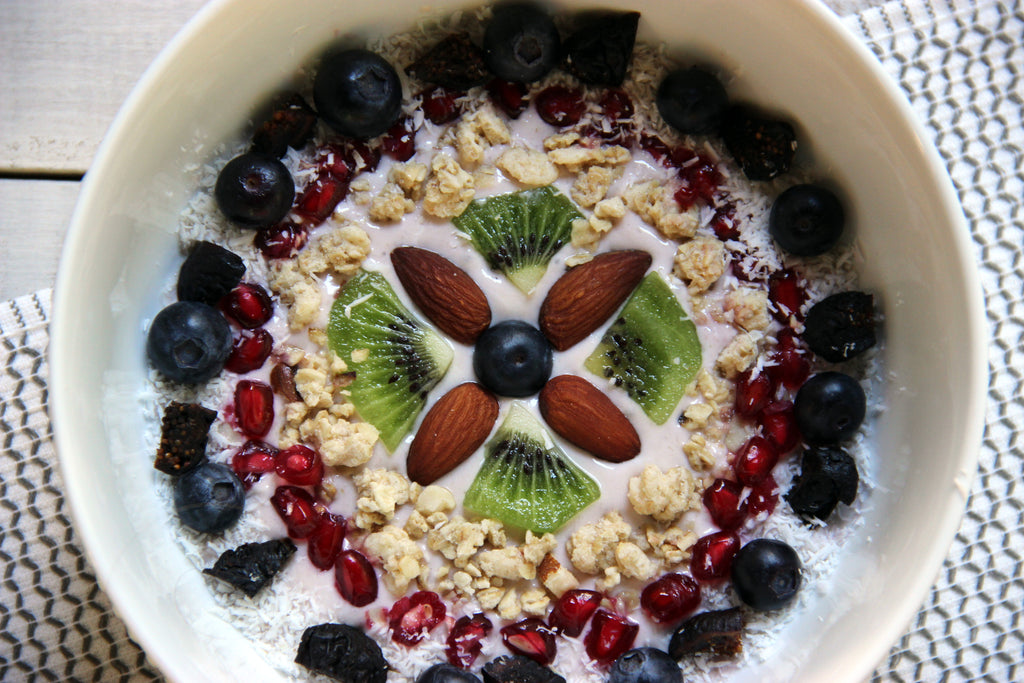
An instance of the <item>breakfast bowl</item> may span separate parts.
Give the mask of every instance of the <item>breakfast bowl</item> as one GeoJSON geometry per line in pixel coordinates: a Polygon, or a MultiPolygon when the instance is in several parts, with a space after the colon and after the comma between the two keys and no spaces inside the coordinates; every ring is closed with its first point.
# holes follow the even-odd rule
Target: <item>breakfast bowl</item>
{"type": "MultiPolygon", "coordinates": [[[[865,365],[873,415],[861,441],[871,456],[858,464],[865,493],[844,541],[815,560],[829,566],[826,578],[803,587],[802,599],[771,627],[771,638],[751,644],[742,665],[711,670],[710,680],[861,681],[871,673],[923,601],[957,528],[974,475],[983,422],[986,345],[982,298],[965,223],[944,166],[902,96],[865,47],[855,41],[823,5],[795,0],[758,4],[737,0],[694,0],[680,4],[636,2],[630,6],[641,14],[637,40],[663,49],[681,64],[712,64],[723,76],[730,98],[786,115],[799,141],[797,158],[809,175],[837,188],[850,226],[841,246],[855,266],[860,288],[873,294],[881,322],[878,363],[865,365]]],[[[298,3],[221,1],[209,4],[165,49],[123,106],[87,175],[63,254],[56,290],[50,354],[52,418],[70,506],[96,574],[133,636],[170,680],[286,680],[297,642],[286,653],[267,650],[276,633],[313,625],[281,595],[262,633],[243,630],[181,540],[182,531],[152,466],[160,419],[153,414],[153,376],[147,357],[147,332],[157,312],[168,302],[182,257],[178,231],[203,174],[249,132],[275,93],[307,83],[317,61],[331,45],[364,43],[472,8],[461,2],[390,2],[386,7],[315,0],[298,3]]],[[[564,12],[593,7],[588,2],[564,2],[557,7],[564,12]]],[[[252,241],[241,231],[232,241],[252,241]]]]}

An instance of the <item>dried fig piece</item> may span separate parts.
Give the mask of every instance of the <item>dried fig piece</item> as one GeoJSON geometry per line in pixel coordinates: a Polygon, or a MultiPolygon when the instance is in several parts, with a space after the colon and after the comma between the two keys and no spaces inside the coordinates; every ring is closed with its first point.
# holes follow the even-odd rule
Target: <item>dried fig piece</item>
{"type": "Polygon", "coordinates": [[[326,623],[306,628],[301,638],[295,662],[313,671],[346,683],[386,683],[388,664],[377,643],[358,628],[344,624],[326,623]]]}
{"type": "Polygon", "coordinates": [[[166,474],[177,476],[189,471],[205,459],[205,453],[209,430],[217,415],[216,411],[204,407],[198,404],[186,404],[172,401],[164,410],[161,428],[161,438],[154,463],[155,468],[166,474]]]}
{"type": "Polygon", "coordinates": [[[874,303],[872,294],[855,291],[847,291],[832,295],[815,304],[806,316],[803,338],[814,353],[831,363],[839,363],[859,355],[876,344],[874,303]]]}
{"type": "Polygon", "coordinates": [[[802,457],[800,474],[795,479],[792,487],[785,497],[794,511],[803,518],[813,517],[826,521],[840,501],[848,505],[853,503],[857,493],[859,478],[855,462],[852,457],[839,447],[832,445],[806,449],[802,457]]]}
{"type": "Polygon", "coordinates": [[[318,119],[315,112],[302,96],[297,93],[290,93],[283,96],[270,115],[253,134],[252,151],[268,154],[279,158],[284,156],[289,147],[298,150],[305,146],[314,133],[318,119]]]}
{"type": "Polygon", "coordinates": [[[721,133],[728,149],[738,162],[747,178],[751,180],[770,180],[788,171],[797,147],[797,143],[793,127],[787,122],[766,117],[751,108],[743,106],[735,106],[726,111],[721,126],[721,133]]]}
{"type": "Polygon", "coordinates": [[[218,558],[213,567],[204,569],[204,573],[226,582],[237,588],[252,599],[280,570],[288,560],[296,551],[296,546],[290,539],[285,538],[258,543],[248,543],[226,551],[218,558]]]}
{"type": "Polygon", "coordinates": [[[418,80],[439,85],[454,90],[465,90],[484,83],[489,79],[490,73],[485,64],[482,50],[472,42],[467,33],[456,33],[440,41],[417,60],[406,68],[407,73],[418,80]]]}
{"type": "Polygon", "coordinates": [[[683,622],[674,633],[669,644],[668,652],[676,660],[696,654],[710,653],[719,658],[732,657],[742,651],[741,635],[744,625],[744,618],[739,608],[703,612],[692,617],[683,622]]]}

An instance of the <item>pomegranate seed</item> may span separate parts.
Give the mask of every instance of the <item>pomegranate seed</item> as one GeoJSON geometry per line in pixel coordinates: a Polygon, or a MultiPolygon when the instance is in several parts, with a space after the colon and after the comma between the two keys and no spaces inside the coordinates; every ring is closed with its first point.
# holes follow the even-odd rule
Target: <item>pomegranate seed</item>
{"type": "Polygon", "coordinates": [[[349,187],[348,180],[342,180],[324,171],[319,171],[312,181],[307,185],[297,202],[294,210],[305,222],[312,226],[318,225],[325,221],[333,212],[337,205],[346,197],[349,187]]]}
{"type": "Polygon", "coordinates": [[[307,550],[309,559],[314,566],[321,570],[328,570],[334,565],[342,549],[343,543],[347,530],[347,523],[344,517],[323,510],[320,515],[318,522],[314,530],[307,538],[307,550]]]}
{"type": "Polygon", "coordinates": [[[704,505],[708,510],[712,519],[722,530],[731,531],[742,525],[747,515],[747,503],[743,495],[743,487],[740,483],[723,479],[716,479],[704,492],[702,500],[704,505]]]}
{"type": "Polygon", "coordinates": [[[778,501],[779,487],[777,483],[772,475],[769,475],[759,483],[752,487],[748,496],[748,509],[751,517],[756,517],[764,513],[771,514],[774,510],[778,501]]]}
{"type": "Polygon", "coordinates": [[[646,614],[655,622],[664,624],[678,621],[692,612],[699,606],[701,598],[700,586],[691,576],[677,573],[668,573],[645,587],[641,594],[640,603],[646,614]]]}
{"type": "Polygon", "coordinates": [[[351,146],[344,142],[329,144],[319,150],[314,163],[317,170],[317,175],[321,177],[331,177],[340,182],[346,183],[350,182],[357,172],[357,161],[352,155],[351,146]]]}
{"type": "Polygon", "coordinates": [[[272,351],[273,345],[273,339],[269,332],[262,328],[252,330],[243,329],[234,337],[232,349],[224,365],[225,369],[238,374],[244,374],[261,368],[272,351]]]}
{"type": "Polygon", "coordinates": [[[279,452],[276,461],[276,473],[288,483],[304,486],[318,486],[323,478],[324,465],[318,452],[302,444],[296,444],[279,452]]]}
{"type": "Polygon", "coordinates": [[[353,549],[347,549],[340,553],[335,564],[335,582],[336,588],[343,598],[355,607],[363,607],[376,600],[378,592],[378,583],[375,571],[367,558],[359,552],[353,549]]]}
{"type": "Polygon", "coordinates": [[[470,668],[482,650],[482,641],[491,631],[493,627],[489,619],[483,613],[478,613],[471,616],[464,616],[455,621],[448,635],[446,653],[447,659],[450,664],[466,669],[470,668]]]}
{"type": "Polygon", "coordinates": [[[770,364],[766,366],[766,370],[775,382],[793,390],[798,389],[806,380],[810,374],[810,362],[800,346],[795,333],[791,328],[783,328],[777,336],[777,345],[769,357],[770,364]]]}
{"type": "Polygon", "coordinates": [[[527,108],[526,98],[528,91],[525,84],[494,78],[486,86],[493,103],[512,119],[517,119],[527,108]]]}
{"type": "Polygon", "coordinates": [[[308,235],[306,227],[290,222],[285,222],[257,231],[253,244],[260,250],[264,257],[269,259],[282,258],[288,258],[295,255],[306,243],[308,235]]]}
{"type": "Polygon", "coordinates": [[[641,148],[647,152],[657,161],[665,163],[670,161],[671,149],[661,138],[647,133],[642,133],[639,142],[641,148]]]}
{"type": "Polygon", "coordinates": [[[535,98],[534,104],[542,120],[553,126],[562,127],[574,125],[580,121],[586,109],[581,90],[573,89],[559,85],[553,85],[541,91],[535,98]]]}
{"type": "Polygon", "coordinates": [[[728,577],[731,569],[732,560],[740,548],[740,541],[736,533],[725,531],[719,531],[700,538],[693,547],[691,558],[691,573],[698,581],[711,582],[728,577]]]}
{"type": "Polygon", "coordinates": [[[598,101],[599,106],[603,115],[614,123],[622,119],[627,119],[632,117],[634,113],[634,107],[630,97],[626,92],[620,89],[609,89],[602,94],[598,101]]]}
{"type": "Polygon", "coordinates": [[[285,523],[289,537],[296,539],[305,539],[315,531],[322,513],[322,508],[316,504],[311,494],[304,489],[295,486],[285,485],[277,488],[271,498],[271,502],[274,508],[285,523]]]}
{"type": "Polygon", "coordinates": [[[507,626],[501,629],[502,639],[507,648],[514,653],[524,655],[545,666],[552,662],[556,653],[556,644],[555,633],[540,618],[528,618],[507,626]]]}
{"type": "Polygon", "coordinates": [[[687,148],[681,147],[672,151],[671,157],[673,165],[678,168],[678,175],[683,184],[675,193],[675,198],[680,207],[684,210],[688,209],[700,200],[709,205],[714,205],[714,198],[722,179],[713,161],[701,154],[697,154],[687,148]]]}
{"type": "Polygon", "coordinates": [[[576,637],[581,634],[586,623],[600,605],[603,598],[602,594],[593,590],[573,589],[567,591],[556,601],[548,618],[548,623],[553,630],[569,637],[576,637]]]}
{"type": "Polygon", "coordinates": [[[796,420],[792,402],[788,401],[777,401],[768,405],[761,414],[760,421],[762,431],[765,437],[776,449],[780,456],[787,454],[795,448],[800,439],[799,428],[796,420]]]}
{"type": "Polygon", "coordinates": [[[390,128],[381,138],[381,149],[384,154],[398,161],[408,161],[415,153],[415,131],[412,127],[412,121],[407,117],[403,117],[390,128]]]}
{"type": "Polygon", "coordinates": [[[798,321],[803,319],[801,308],[806,298],[805,292],[799,281],[798,275],[791,269],[785,269],[773,273],[769,279],[769,299],[774,306],[773,316],[784,325],[790,324],[790,319],[794,318],[798,321]]]}
{"type": "Polygon", "coordinates": [[[761,436],[754,435],[744,444],[736,455],[732,466],[739,482],[748,486],[752,486],[758,483],[768,476],[779,460],[779,452],[768,440],[761,436]]]}
{"type": "Polygon", "coordinates": [[[247,437],[254,438],[262,437],[269,431],[274,419],[273,392],[270,386],[262,382],[254,380],[240,380],[235,387],[234,396],[234,411],[238,426],[242,433],[247,437]]]}
{"type": "Polygon", "coordinates": [[[456,119],[460,114],[460,108],[457,102],[457,98],[462,97],[464,93],[446,89],[440,86],[435,86],[421,93],[422,101],[421,107],[427,119],[437,125],[448,123],[456,119]]]}
{"type": "Polygon", "coordinates": [[[733,203],[729,202],[717,207],[711,221],[711,226],[714,231],[716,236],[722,241],[734,240],[740,238],[740,233],[738,227],[738,222],[735,217],[735,207],[733,203]]]}
{"type": "Polygon", "coordinates": [[[635,622],[624,617],[602,609],[595,613],[590,630],[584,640],[586,651],[593,660],[605,665],[609,665],[631,648],[639,629],[639,625],[635,622]]]}
{"type": "Polygon", "coordinates": [[[351,174],[354,176],[364,172],[373,172],[378,166],[381,156],[380,150],[372,148],[364,141],[350,139],[345,141],[344,150],[344,158],[353,170],[351,174]]]}
{"type": "Polygon", "coordinates": [[[423,639],[426,633],[431,630],[444,620],[447,608],[436,593],[429,591],[419,591],[409,596],[403,597],[397,601],[389,611],[389,625],[392,631],[392,639],[396,642],[409,646],[415,645],[423,639]]]}
{"type": "Polygon", "coordinates": [[[273,472],[275,468],[275,459],[279,449],[260,440],[248,440],[242,446],[232,457],[231,467],[241,480],[246,490],[259,480],[263,474],[273,472]]]}
{"type": "Polygon", "coordinates": [[[240,283],[221,300],[220,307],[224,314],[244,329],[253,329],[259,327],[269,321],[273,313],[273,306],[270,296],[261,285],[250,283],[240,283]]]}
{"type": "Polygon", "coordinates": [[[736,385],[735,408],[737,414],[743,417],[751,418],[755,417],[769,404],[776,389],[767,372],[759,372],[755,375],[752,370],[747,370],[737,378],[736,385]]]}

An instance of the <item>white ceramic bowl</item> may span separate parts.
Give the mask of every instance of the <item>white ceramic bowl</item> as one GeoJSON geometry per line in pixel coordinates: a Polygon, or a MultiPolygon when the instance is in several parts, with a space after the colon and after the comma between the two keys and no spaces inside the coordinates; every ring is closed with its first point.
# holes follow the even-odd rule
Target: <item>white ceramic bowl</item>
{"type": "MultiPolygon", "coordinates": [[[[846,193],[863,261],[864,284],[878,293],[886,318],[886,409],[877,434],[877,471],[880,487],[855,542],[843,547],[835,578],[758,671],[740,678],[812,681],[859,681],[878,664],[927,594],[959,522],[973,476],[982,427],[986,374],[983,304],[967,230],[944,167],[899,92],[864,46],[855,42],[823,6],[803,1],[695,0],[671,2],[639,1],[630,3],[643,12],[642,37],[698,54],[738,74],[733,92],[787,112],[798,121],[801,144],[846,193]]],[[[64,251],[56,292],[51,347],[51,411],[71,509],[97,575],[136,639],[168,677],[175,681],[279,680],[212,602],[204,581],[179,552],[166,511],[145,503],[152,475],[137,398],[145,378],[143,320],[152,315],[175,262],[175,219],[191,192],[180,169],[207,158],[216,142],[237,136],[254,108],[333,38],[355,29],[373,32],[403,28],[422,8],[419,0],[372,3],[335,0],[225,0],[206,7],[157,59],[122,109],[89,171],[64,251]]],[[[458,7],[461,1],[437,0],[433,8],[458,7]]]]}

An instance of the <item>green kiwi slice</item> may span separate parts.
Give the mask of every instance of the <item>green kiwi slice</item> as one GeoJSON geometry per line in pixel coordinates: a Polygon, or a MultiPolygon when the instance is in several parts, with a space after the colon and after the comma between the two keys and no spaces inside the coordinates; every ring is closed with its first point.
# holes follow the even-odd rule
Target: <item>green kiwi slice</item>
{"type": "Polygon", "coordinates": [[[493,438],[485,446],[483,464],[464,497],[464,509],[479,515],[499,520],[506,525],[539,534],[556,531],[580,511],[598,499],[601,492],[598,483],[578,466],[557,446],[549,433],[521,403],[513,403],[505,419],[493,438]]]}
{"type": "Polygon", "coordinates": [[[425,403],[428,393],[446,373],[453,358],[453,349],[440,335],[420,321],[402,304],[383,274],[362,270],[344,286],[331,308],[327,332],[329,347],[355,371],[356,377],[349,387],[352,401],[360,417],[376,427],[387,450],[392,453],[412,426],[425,403]],[[351,354],[364,355],[363,348],[369,352],[365,360],[354,362],[351,354]]]}
{"type": "Polygon", "coordinates": [[[584,363],[590,372],[610,380],[614,385],[622,387],[655,423],[663,424],[675,410],[686,389],[701,367],[702,351],[695,324],[690,320],[666,282],[659,274],[652,272],[638,285],[594,351],[584,363]]]}
{"type": "Polygon", "coordinates": [[[544,274],[553,255],[571,240],[571,222],[583,216],[571,201],[551,186],[537,188],[475,200],[453,222],[458,229],[468,235],[477,251],[483,256],[491,268],[502,273],[520,290],[529,295],[544,274]]]}

